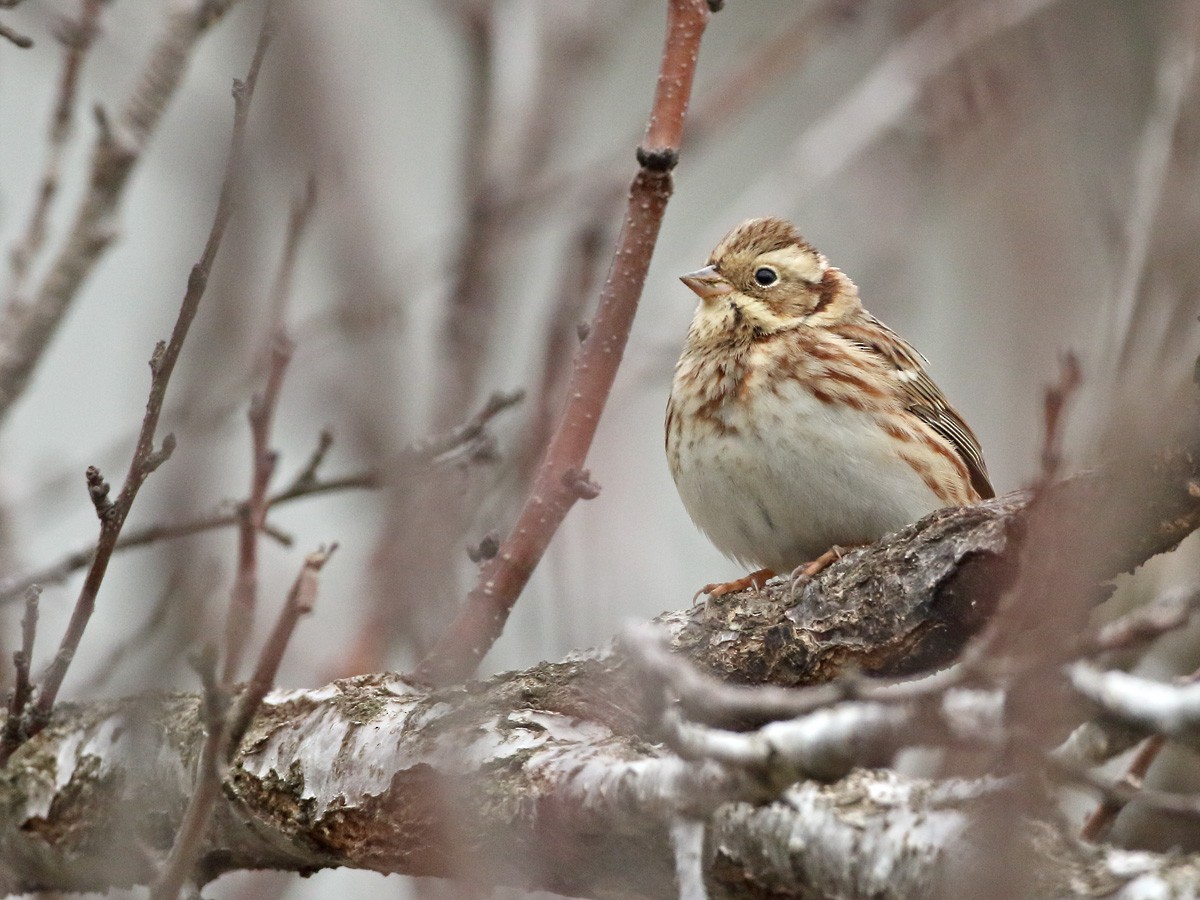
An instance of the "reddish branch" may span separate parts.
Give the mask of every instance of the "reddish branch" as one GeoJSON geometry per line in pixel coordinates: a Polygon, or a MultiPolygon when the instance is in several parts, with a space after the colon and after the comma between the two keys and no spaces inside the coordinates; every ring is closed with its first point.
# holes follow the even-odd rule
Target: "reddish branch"
{"type": "Polygon", "coordinates": [[[468,676],[501,633],[509,613],[557,529],[585,485],[593,489],[583,466],[627,341],[672,186],[671,170],[676,163],[701,40],[712,11],[704,0],[669,0],[667,31],[657,88],[645,138],[638,152],[640,168],[631,185],[623,226],[593,322],[576,361],[566,394],[568,398],[528,498],[498,555],[484,565],[457,618],[416,670],[415,676],[430,683],[447,684],[468,676]]]}
{"type": "Polygon", "coordinates": [[[169,382],[191,324],[195,317],[223,236],[234,209],[234,181],[241,162],[246,122],[257,77],[271,37],[269,18],[264,24],[246,80],[234,82],[235,115],[230,148],[213,225],[201,257],[192,269],[180,310],[169,341],[158,343],[150,360],[152,378],[145,414],[125,482],[116,500],[109,504],[106,498],[97,499],[95,480],[89,476],[89,484],[101,523],[96,550],[59,649],[44,675],[34,717],[30,724],[32,734],[45,725],[95,606],[96,598],[121,531],[141,485],[173,452],[175,442],[173,434],[167,434],[159,448],[155,447],[156,432],[169,382]]]}

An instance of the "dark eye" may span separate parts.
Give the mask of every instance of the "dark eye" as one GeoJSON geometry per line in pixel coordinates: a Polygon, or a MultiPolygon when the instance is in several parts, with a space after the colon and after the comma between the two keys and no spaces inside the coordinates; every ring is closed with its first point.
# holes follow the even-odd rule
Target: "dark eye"
{"type": "Polygon", "coordinates": [[[774,269],[767,267],[760,267],[754,273],[754,278],[758,285],[766,287],[772,285],[777,281],[779,276],[774,269]]]}

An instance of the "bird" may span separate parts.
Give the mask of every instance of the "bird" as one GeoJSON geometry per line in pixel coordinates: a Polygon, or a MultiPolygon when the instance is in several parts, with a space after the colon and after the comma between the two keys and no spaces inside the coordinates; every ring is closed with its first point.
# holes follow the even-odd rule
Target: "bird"
{"type": "Polygon", "coordinates": [[[816,574],[850,547],[868,545],[940,508],[975,504],[995,495],[978,439],[927,372],[927,359],[863,307],[856,284],[799,234],[794,224],[779,217],[752,218],[734,227],[716,246],[704,267],[680,278],[699,298],[674,374],[664,422],[667,461],[684,506],[696,525],[724,555],[753,572],[741,579],[704,585],[699,592],[714,598],[748,587],[761,588],[773,575],[791,572],[794,587],[816,574]]]}

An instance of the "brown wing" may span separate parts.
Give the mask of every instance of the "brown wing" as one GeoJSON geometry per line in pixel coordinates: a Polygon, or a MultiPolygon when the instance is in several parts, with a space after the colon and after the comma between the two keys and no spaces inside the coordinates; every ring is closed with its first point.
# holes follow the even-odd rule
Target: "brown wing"
{"type": "Polygon", "coordinates": [[[973,488],[982,499],[990,499],[995,495],[977,437],[957,412],[948,402],[940,389],[929,376],[925,368],[926,360],[918,351],[871,315],[870,322],[887,336],[888,340],[871,340],[870,329],[847,329],[846,336],[860,346],[885,358],[897,371],[899,385],[906,401],[906,407],[951,444],[968,468],[973,488]]]}

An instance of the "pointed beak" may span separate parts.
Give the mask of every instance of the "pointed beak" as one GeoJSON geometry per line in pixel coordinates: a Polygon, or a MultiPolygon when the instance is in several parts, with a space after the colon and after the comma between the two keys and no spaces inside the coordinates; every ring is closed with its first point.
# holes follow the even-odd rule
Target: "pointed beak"
{"type": "Polygon", "coordinates": [[[710,265],[691,273],[681,276],[680,280],[703,300],[712,300],[733,293],[733,286],[710,265]]]}

